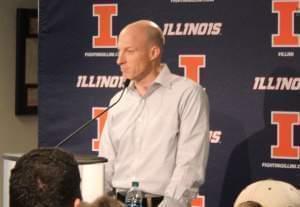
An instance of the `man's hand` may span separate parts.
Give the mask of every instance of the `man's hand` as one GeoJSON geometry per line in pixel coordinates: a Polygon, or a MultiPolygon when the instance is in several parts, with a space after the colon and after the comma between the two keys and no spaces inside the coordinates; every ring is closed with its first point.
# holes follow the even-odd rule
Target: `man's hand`
{"type": "Polygon", "coordinates": [[[170,197],[164,197],[164,198],[161,203],[160,203],[158,207],[186,207],[188,206],[188,202],[184,201],[182,201],[176,200],[170,197]]]}

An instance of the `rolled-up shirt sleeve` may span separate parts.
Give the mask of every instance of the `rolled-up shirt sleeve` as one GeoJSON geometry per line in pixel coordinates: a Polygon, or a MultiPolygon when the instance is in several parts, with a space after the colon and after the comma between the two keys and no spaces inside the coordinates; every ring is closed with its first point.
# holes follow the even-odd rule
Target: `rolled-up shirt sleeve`
{"type": "Polygon", "coordinates": [[[166,189],[164,196],[169,197],[182,202],[185,203],[189,201],[197,195],[199,186],[204,182],[209,150],[209,109],[208,98],[205,92],[201,86],[186,90],[182,98],[179,107],[180,123],[175,168],[171,179],[166,189]]]}

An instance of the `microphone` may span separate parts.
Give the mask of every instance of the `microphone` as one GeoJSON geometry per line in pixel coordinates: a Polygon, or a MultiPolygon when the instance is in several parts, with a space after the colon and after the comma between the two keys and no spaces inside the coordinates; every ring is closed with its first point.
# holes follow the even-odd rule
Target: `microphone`
{"type": "Polygon", "coordinates": [[[126,79],[123,85],[123,88],[120,96],[116,102],[115,102],[109,106],[103,111],[99,114],[93,118],[89,120],[82,125],[66,137],[56,145],[55,144],[55,148],[57,148],[64,144],[66,142],[70,139],[75,135],[77,134],[88,126],[95,120],[101,116],[106,112],[116,105],[121,99],[124,93],[126,88],[128,87],[130,83],[130,79],[126,79]]]}

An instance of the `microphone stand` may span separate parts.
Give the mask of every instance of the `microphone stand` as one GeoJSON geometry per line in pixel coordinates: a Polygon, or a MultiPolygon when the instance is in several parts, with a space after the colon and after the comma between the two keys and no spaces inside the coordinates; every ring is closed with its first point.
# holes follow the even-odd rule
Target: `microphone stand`
{"type": "Polygon", "coordinates": [[[120,96],[117,101],[113,103],[113,104],[109,106],[103,111],[99,114],[93,118],[84,123],[83,125],[78,128],[62,140],[56,145],[55,144],[55,148],[57,148],[64,144],[66,142],[75,135],[87,127],[88,125],[101,116],[110,109],[118,103],[121,99],[125,91],[125,90],[128,86],[130,82],[129,78],[128,80],[127,78],[124,83],[124,87],[120,96]]]}

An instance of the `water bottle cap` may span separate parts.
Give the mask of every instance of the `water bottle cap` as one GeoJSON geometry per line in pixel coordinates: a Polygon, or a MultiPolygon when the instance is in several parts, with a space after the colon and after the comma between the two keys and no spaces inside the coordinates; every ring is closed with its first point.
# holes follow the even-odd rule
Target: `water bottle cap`
{"type": "Polygon", "coordinates": [[[133,181],[132,183],[132,187],[139,187],[139,182],[137,181],[133,181]]]}

